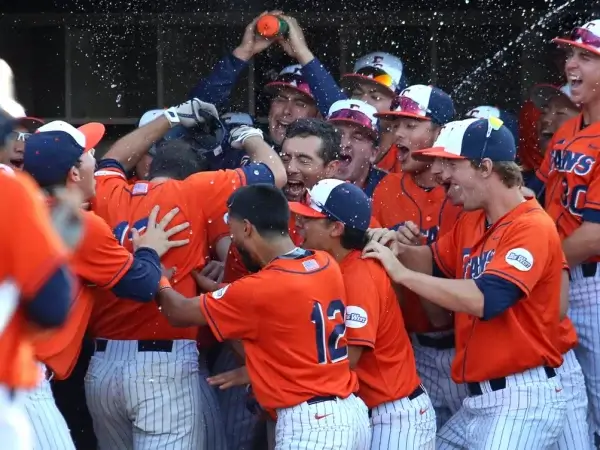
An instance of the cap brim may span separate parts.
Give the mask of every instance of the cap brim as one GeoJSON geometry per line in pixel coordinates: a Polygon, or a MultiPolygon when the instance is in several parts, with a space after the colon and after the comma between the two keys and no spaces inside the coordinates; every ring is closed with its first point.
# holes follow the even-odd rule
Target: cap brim
{"type": "Polygon", "coordinates": [[[467,159],[462,156],[451,153],[446,151],[444,147],[433,147],[431,148],[413,151],[413,155],[417,156],[433,158],[456,159],[467,159]]]}
{"type": "Polygon", "coordinates": [[[267,94],[271,95],[275,95],[284,89],[289,89],[301,94],[307,98],[307,99],[314,100],[314,97],[310,94],[288,83],[274,81],[276,82],[271,82],[264,86],[264,90],[267,94]]]}
{"type": "Polygon", "coordinates": [[[402,111],[382,111],[373,115],[377,118],[389,118],[406,117],[421,120],[431,121],[431,117],[423,116],[419,115],[402,111]]]}
{"type": "Polygon", "coordinates": [[[101,123],[95,122],[91,122],[78,127],[78,130],[82,132],[85,136],[86,140],[86,144],[85,151],[89,151],[90,149],[95,148],[102,139],[105,133],[105,126],[101,123]]]}
{"type": "Polygon", "coordinates": [[[305,217],[316,218],[326,218],[326,215],[317,211],[302,203],[298,202],[289,202],[290,211],[294,213],[305,217]]]}
{"type": "Polygon", "coordinates": [[[24,117],[17,119],[17,126],[20,126],[27,129],[30,132],[34,132],[45,123],[43,120],[33,117],[24,117]]]}
{"type": "Polygon", "coordinates": [[[362,83],[371,84],[380,87],[382,87],[388,91],[393,95],[396,94],[394,90],[387,86],[367,76],[362,75],[354,73],[350,73],[342,76],[341,81],[342,87],[346,87],[350,88],[353,84],[358,83],[362,83]]]}
{"type": "Polygon", "coordinates": [[[356,126],[368,133],[371,137],[376,138],[377,138],[378,133],[372,129],[365,126],[361,123],[357,121],[351,119],[345,118],[338,118],[336,119],[329,119],[328,122],[333,124],[338,123],[347,124],[351,124],[356,126]]]}
{"type": "Polygon", "coordinates": [[[567,46],[576,47],[587,51],[596,55],[600,55],[600,49],[581,43],[567,39],[561,38],[552,39],[552,42],[558,45],[563,46],[567,46]]]}

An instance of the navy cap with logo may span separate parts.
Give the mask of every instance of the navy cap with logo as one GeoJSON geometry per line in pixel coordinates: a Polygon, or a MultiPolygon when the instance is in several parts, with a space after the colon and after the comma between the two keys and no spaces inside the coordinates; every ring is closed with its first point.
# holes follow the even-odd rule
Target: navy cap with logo
{"type": "Polygon", "coordinates": [[[361,231],[366,231],[369,227],[372,211],[371,201],[363,191],[354,184],[335,179],[322,179],[313,188],[308,191],[305,202],[290,202],[290,209],[293,213],[310,218],[326,218],[343,223],[347,227],[361,231]]]}
{"type": "Polygon", "coordinates": [[[505,126],[501,120],[495,117],[491,117],[487,119],[478,119],[474,118],[451,122],[442,127],[441,131],[432,148],[415,151],[415,155],[452,159],[482,160],[486,158],[496,162],[505,162],[514,161],[516,156],[516,146],[514,138],[510,130],[505,126]]]}
{"type": "Polygon", "coordinates": [[[64,184],[69,171],[77,162],[84,153],[84,146],[73,136],[67,132],[63,131],[46,131],[32,134],[25,142],[23,169],[27,172],[37,181],[40,186],[45,187],[64,184]]]}

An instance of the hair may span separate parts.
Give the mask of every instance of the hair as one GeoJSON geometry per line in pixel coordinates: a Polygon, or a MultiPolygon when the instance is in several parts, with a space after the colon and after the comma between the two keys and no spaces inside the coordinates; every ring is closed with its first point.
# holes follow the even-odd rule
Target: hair
{"type": "Polygon", "coordinates": [[[362,251],[369,241],[366,231],[360,230],[354,229],[356,228],[345,227],[343,233],[342,233],[340,242],[343,248],[349,250],[357,250],[362,251]]]}
{"type": "MultiPolygon", "coordinates": [[[[523,186],[524,182],[521,168],[515,161],[496,161],[492,163],[492,172],[496,173],[506,188],[511,188],[523,186]]],[[[471,164],[474,169],[481,169],[481,161],[470,160],[471,164]]]]}
{"type": "Polygon", "coordinates": [[[148,178],[151,179],[158,177],[166,177],[178,180],[183,180],[196,173],[208,170],[208,162],[205,157],[197,153],[189,143],[180,139],[163,141],[156,146],[156,152],[150,165],[148,178]]]}
{"type": "Polygon", "coordinates": [[[254,184],[239,188],[231,195],[227,203],[229,210],[229,217],[241,220],[246,220],[255,227],[260,236],[266,238],[272,238],[286,236],[289,234],[289,228],[290,212],[288,202],[282,191],[274,186],[267,184],[254,184]]]}
{"type": "Polygon", "coordinates": [[[341,136],[333,125],[321,119],[313,118],[303,118],[295,121],[287,127],[286,132],[285,139],[290,139],[296,137],[306,138],[311,136],[315,136],[321,139],[321,147],[318,152],[319,157],[327,164],[333,161],[340,159],[341,136]]]}

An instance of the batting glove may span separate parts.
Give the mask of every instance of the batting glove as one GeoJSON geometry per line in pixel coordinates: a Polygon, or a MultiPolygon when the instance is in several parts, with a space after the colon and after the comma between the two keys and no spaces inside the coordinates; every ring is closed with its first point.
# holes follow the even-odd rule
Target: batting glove
{"type": "Polygon", "coordinates": [[[164,111],[164,115],[169,121],[171,127],[173,127],[180,124],[187,128],[191,128],[200,123],[204,123],[211,119],[218,119],[218,113],[214,105],[212,104],[201,101],[196,98],[192,99],[175,107],[172,107],[164,111]]]}
{"type": "Polygon", "coordinates": [[[260,137],[262,140],[264,137],[262,130],[246,125],[241,125],[234,128],[230,131],[228,140],[231,147],[235,149],[243,149],[244,144],[245,140],[251,137],[260,137]]]}

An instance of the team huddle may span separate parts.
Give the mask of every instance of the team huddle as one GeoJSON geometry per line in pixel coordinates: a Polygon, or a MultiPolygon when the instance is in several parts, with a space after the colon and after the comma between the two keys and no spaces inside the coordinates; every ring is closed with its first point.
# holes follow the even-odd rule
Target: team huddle
{"type": "Polygon", "coordinates": [[[29,117],[13,97],[11,69],[0,60],[0,181],[5,224],[0,294],[0,447],[8,449],[75,450],[78,418],[68,411],[68,404],[84,405],[99,450],[386,449],[600,449],[600,175],[596,164],[600,143],[600,20],[592,21],[553,41],[565,49],[565,86],[537,85],[518,118],[497,107],[482,105],[459,117],[451,96],[436,86],[407,83],[401,59],[379,51],[357,59],[353,71],[337,82],[311,52],[295,19],[277,11],[269,13],[285,21],[287,35],[268,39],[256,33],[256,20],[249,24],[240,45],[191,90],[190,99],[177,106],[146,112],[135,130],[118,140],[98,161],[94,154],[106,131],[101,123],[73,125],[29,117]],[[265,86],[270,103],[267,131],[260,130],[247,113],[218,113],[249,60],[274,44],[298,61],[265,86]],[[60,386],[80,386],[86,397],[61,400],[60,386]],[[75,368],[85,366],[84,378],[75,368]]]}

